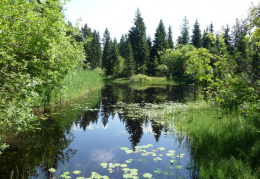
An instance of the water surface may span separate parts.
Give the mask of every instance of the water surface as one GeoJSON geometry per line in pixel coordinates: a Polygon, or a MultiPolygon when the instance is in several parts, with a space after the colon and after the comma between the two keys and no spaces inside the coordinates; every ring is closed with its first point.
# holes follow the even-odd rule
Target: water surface
{"type": "Polygon", "coordinates": [[[133,104],[143,108],[147,104],[158,104],[168,102],[174,102],[183,103],[196,99],[197,93],[197,89],[193,86],[173,86],[173,85],[149,87],[136,85],[135,86],[112,84],[106,84],[102,90],[91,94],[87,97],[74,102],[66,107],[61,107],[56,109],[52,109],[35,132],[31,133],[20,134],[13,139],[12,144],[2,155],[0,161],[1,168],[0,170],[2,179],[8,177],[10,174],[18,178],[22,176],[25,178],[59,178],[64,172],[69,171],[68,175],[75,178],[79,176],[90,177],[92,172],[96,172],[102,176],[106,175],[110,178],[123,178],[127,172],[122,171],[123,168],[138,169],[137,174],[133,175],[143,179],[143,174],[148,173],[152,174],[154,178],[194,178],[196,174],[195,165],[187,136],[174,132],[174,126],[163,126],[147,116],[130,117],[124,107],[129,104],[133,104]],[[129,154],[121,148],[124,147],[134,152],[129,154]],[[76,170],[82,171],[79,175],[74,175],[72,172],[76,170]],[[115,166],[113,164],[127,164],[127,167],[115,166]],[[100,164],[107,163],[109,167],[103,168],[100,164]],[[48,171],[51,168],[55,168],[56,172],[52,173],[48,171]]]}

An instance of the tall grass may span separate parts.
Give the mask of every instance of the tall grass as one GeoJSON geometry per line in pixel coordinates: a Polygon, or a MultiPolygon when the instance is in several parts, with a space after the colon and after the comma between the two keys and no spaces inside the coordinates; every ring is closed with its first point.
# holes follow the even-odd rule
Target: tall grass
{"type": "Polygon", "coordinates": [[[100,88],[101,88],[103,83],[102,80],[101,76],[95,71],[86,70],[80,69],[75,69],[75,70],[69,73],[64,79],[61,83],[61,87],[53,94],[51,101],[51,103],[64,102],[68,101],[72,99],[78,98],[95,89],[100,88]]]}
{"type": "Polygon", "coordinates": [[[200,178],[260,178],[260,136],[259,129],[256,124],[254,119],[244,116],[236,114],[224,114],[217,108],[215,108],[205,103],[198,103],[196,104],[190,104],[189,107],[185,113],[177,114],[175,116],[175,124],[180,131],[184,131],[189,135],[195,157],[199,165],[200,178]]]}

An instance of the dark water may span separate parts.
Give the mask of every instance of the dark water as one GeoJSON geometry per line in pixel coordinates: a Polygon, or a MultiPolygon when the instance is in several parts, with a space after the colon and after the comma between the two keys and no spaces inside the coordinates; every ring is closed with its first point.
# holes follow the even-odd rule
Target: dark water
{"type": "Polygon", "coordinates": [[[196,166],[192,155],[188,138],[184,135],[180,135],[174,132],[173,128],[159,124],[146,116],[141,116],[134,120],[125,114],[125,112],[119,104],[129,104],[162,103],[166,101],[181,102],[192,101],[196,99],[198,91],[195,86],[159,86],[155,87],[133,86],[113,84],[106,84],[102,90],[91,94],[86,98],[80,99],[65,107],[53,109],[47,114],[35,132],[23,133],[15,136],[9,140],[10,146],[0,157],[0,174],[1,178],[8,178],[11,176],[14,178],[59,178],[66,171],[71,172],[67,176],[74,178],[81,176],[90,177],[92,172],[96,172],[101,175],[105,175],[111,178],[123,178],[124,174],[122,167],[112,166],[116,163],[127,164],[127,168],[134,169],[138,169],[137,176],[144,179],[143,174],[148,173],[152,174],[153,178],[194,178],[197,173],[196,166]],[[120,147],[126,147],[134,151],[138,151],[136,146],[141,146],[143,151],[128,154],[120,147]],[[107,163],[112,169],[104,168],[99,164],[107,163]],[[74,175],[72,172],[76,170],[82,171],[79,175],[74,175]],[[56,172],[52,173],[48,171],[51,168],[55,168],[56,172]],[[169,151],[174,152],[174,156],[169,156],[169,151]],[[125,162],[130,159],[131,163],[125,162]],[[165,149],[160,150],[160,146],[165,149]]]}

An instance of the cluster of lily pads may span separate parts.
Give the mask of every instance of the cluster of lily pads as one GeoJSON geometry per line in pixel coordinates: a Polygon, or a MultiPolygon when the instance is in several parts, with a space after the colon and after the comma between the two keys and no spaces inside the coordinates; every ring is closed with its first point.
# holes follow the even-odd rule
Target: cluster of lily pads
{"type": "MultiPolygon", "coordinates": [[[[164,170],[158,167],[153,170],[154,174],[154,175],[163,174],[169,176],[173,175],[173,164],[176,163],[175,168],[178,169],[183,169],[184,167],[180,165],[176,165],[178,164],[178,160],[174,160],[177,158],[183,158],[185,154],[176,154],[175,150],[171,150],[165,151],[167,150],[163,147],[153,148],[153,144],[146,144],[148,145],[136,146],[134,151],[130,149],[127,147],[121,147],[120,149],[124,151],[127,155],[132,154],[139,154],[144,157],[148,156],[153,157],[153,161],[156,162],[163,160],[163,156],[167,156],[169,159],[169,163],[167,167],[167,170],[164,170]]],[[[147,178],[149,179],[153,178],[153,174],[149,173],[142,173],[138,171],[138,169],[128,167],[128,164],[130,164],[133,162],[143,162],[148,163],[146,159],[134,159],[130,158],[125,161],[125,163],[101,163],[100,165],[103,169],[107,169],[108,173],[111,174],[115,172],[115,171],[119,172],[122,171],[122,178],[127,178],[138,179],[141,175],[143,178],[147,178]]],[[[81,177],[75,177],[73,178],[80,179],[109,179],[109,176],[105,175],[101,175],[96,172],[92,172],[90,177],[89,178],[81,177]]],[[[64,178],[71,178],[70,173],[70,172],[65,172],[59,177],[64,178]]],[[[78,170],[72,172],[74,175],[78,175],[82,172],[78,170]]],[[[56,172],[57,171],[53,168],[52,168],[48,171],[52,172],[56,172]]]]}
{"type": "Polygon", "coordinates": [[[157,122],[159,122],[163,125],[170,121],[173,121],[174,117],[173,114],[177,114],[180,113],[185,114],[186,111],[188,107],[188,105],[181,103],[168,102],[156,104],[150,103],[136,103],[128,104],[120,102],[116,105],[118,111],[117,112],[119,113],[123,113],[128,117],[131,119],[137,119],[144,116],[154,120],[157,122]]]}

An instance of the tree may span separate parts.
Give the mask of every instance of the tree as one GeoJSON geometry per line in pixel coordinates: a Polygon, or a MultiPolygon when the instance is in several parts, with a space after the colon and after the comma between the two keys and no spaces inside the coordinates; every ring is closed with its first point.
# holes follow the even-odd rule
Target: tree
{"type": "Polygon", "coordinates": [[[214,27],[212,21],[209,27],[209,30],[211,34],[214,34],[214,27]]]}
{"type": "Polygon", "coordinates": [[[130,28],[129,35],[130,43],[131,43],[133,50],[134,59],[136,63],[136,70],[139,74],[140,73],[146,74],[147,68],[146,66],[150,59],[150,55],[149,48],[146,37],[146,26],[145,26],[143,18],[142,19],[140,11],[141,10],[137,9],[134,21],[134,26],[130,28]]]}
{"type": "Polygon", "coordinates": [[[167,39],[168,43],[168,47],[169,49],[173,49],[174,47],[173,39],[172,34],[172,29],[170,25],[168,29],[167,39]]]}
{"type": "Polygon", "coordinates": [[[92,34],[92,38],[90,43],[92,48],[91,53],[90,55],[89,53],[89,58],[91,59],[90,61],[91,69],[94,69],[98,67],[101,67],[102,63],[102,52],[101,48],[100,39],[99,33],[95,30],[94,31],[92,34]]]}
{"type": "Polygon", "coordinates": [[[64,20],[64,16],[61,11],[63,7],[62,3],[57,0],[52,1],[48,0],[39,3],[35,1],[17,1],[1,0],[0,5],[0,84],[0,113],[1,115],[0,126],[4,126],[15,130],[28,129],[29,124],[36,118],[33,114],[32,107],[42,106],[47,107],[55,90],[60,89],[62,80],[70,70],[74,68],[81,63],[85,57],[83,52],[83,48],[82,44],[75,41],[74,35],[78,34],[78,29],[68,26],[64,20]],[[3,125],[4,122],[9,125],[3,125]]]}
{"type": "MultiPolygon", "coordinates": [[[[249,29],[254,29],[254,31],[250,34],[252,41],[252,51],[253,49],[252,58],[252,80],[254,83],[255,84],[257,80],[260,80],[260,16],[259,18],[260,10],[260,4],[257,4],[259,5],[251,9],[251,11],[250,16],[252,20],[249,26],[249,29]]],[[[259,95],[259,84],[257,88],[258,93],[259,95]]]]}
{"type": "Polygon", "coordinates": [[[123,60],[119,53],[119,51],[116,39],[115,38],[112,44],[111,52],[110,53],[110,57],[109,61],[111,62],[111,75],[113,75],[117,77],[118,77],[118,75],[122,72],[123,68],[123,60]]]}
{"type": "Polygon", "coordinates": [[[181,34],[178,38],[177,43],[181,45],[185,45],[189,43],[190,39],[189,38],[189,23],[187,17],[185,16],[183,20],[183,23],[181,27],[181,34]]]}
{"type": "Polygon", "coordinates": [[[192,45],[185,45],[181,47],[180,47],[173,51],[172,50],[168,50],[161,56],[162,64],[165,66],[160,66],[161,69],[162,67],[164,71],[166,70],[165,67],[167,67],[168,71],[167,73],[166,71],[166,75],[171,81],[174,77],[176,81],[177,80],[183,80],[184,76],[184,73],[186,69],[186,61],[188,57],[184,55],[189,52],[192,51],[194,51],[196,48],[192,45]]]}
{"type": "Polygon", "coordinates": [[[162,20],[160,20],[159,24],[156,30],[155,37],[154,42],[153,40],[153,45],[152,49],[153,53],[152,58],[154,58],[156,56],[158,60],[158,61],[160,65],[160,57],[159,53],[166,50],[168,47],[167,37],[165,29],[165,27],[162,20]]]}
{"type": "Polygon", "coordinates": [[[122,35],[120,40],[120,44],[119,42],[118,46],[120,54],[123,58],[126,58],[127,54],[127,52],[128,48],[127,50],[128,44],[127,46],[128,40],[128,35],[126,34],[127,35],[122,35]]]}
{"type": "Polygon", "coordinates": [[[202,44],[201,35],[202,37],[200,27],[197,19],[196,19],[193,30],[192,39],[191,37],[191,42],[196,48],[200,48],[202,44]]]}
{"type": "Polygon", "coordinates": [[[133,75],[134,75],[135,71],[135,64],[134,60],[132,47],[130,42],[128,39],[127,44],[127,48],[126,53],[124,57],[125,58],[124,69],[124,75],[129,78],[130,77],[133,75]]]}
{"type": "Polygon", "coordinates": [[[113,69],[111,58],[112,41],[110,37],[110,34],[107,28],[106,29],[103,36],[103,48],[102,65],[103,69],[105,69],[106,75],[111,75],[113,74],[112,67],[113,69]]]}
{"type": "Polygon", "coordinates": [[[230,33],[230,29],[227,23],[225,30],[224,28],[224,37],[223,35],[225,44],[227,47],[227,49],[230,53],[232,50],[231,41],[231,37],[229,33],[230,33]]]}

